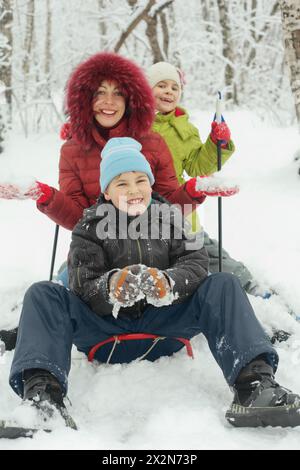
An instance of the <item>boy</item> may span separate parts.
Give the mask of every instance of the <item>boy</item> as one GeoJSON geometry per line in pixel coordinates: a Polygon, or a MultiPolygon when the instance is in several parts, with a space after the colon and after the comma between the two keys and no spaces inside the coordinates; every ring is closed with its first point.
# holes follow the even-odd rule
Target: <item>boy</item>
{"type": "Polygon", "coordinates": [[[88,209],[73,231],[68,261],[71,292],[59,284],[48,282],[35,283],[26,293],[20,322],[18,338],[10,376],[10,385],[25,401],[29,400],[45,422],[53,413],[53,407],[59,411],[69,426],[75,427],[62,401],[67,392],[67,379],[70,368],[72,344],[87,355],[95,344],[93,356],[100,362],[124,363],[143,358],[153,361],[164,355],[170,355],[179,350],[194,336],[202,332],[207,338],[211,351],[222,370],[227,383],[233,387],[235,394],[232,406],[225,416],[235,426],[296,426],[300,424],[300,398],[276,383],[273,376],[278,364],[278,356],[257,320],[250,304],[236,277],[225,273],[208,275],[208,260],[206,252],[197,238],[187,240],[177,211],[165,210],[171,206],[161,197],[151,192],[154,178],[149,164],[140,151],[142,146],[132,138],[112,138],[102,150],[100,185],[103,193],[95,205],[88,209]],[[118,342],[118,335],[136,335],[142,339],[118,342]],[[147,335],[155,335],[154,343],[147,335]]]}

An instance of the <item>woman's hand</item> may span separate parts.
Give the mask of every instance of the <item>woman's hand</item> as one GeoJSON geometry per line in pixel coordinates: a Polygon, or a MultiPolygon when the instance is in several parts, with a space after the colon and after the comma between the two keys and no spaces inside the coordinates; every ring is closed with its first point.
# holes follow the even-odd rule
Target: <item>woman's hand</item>
{"type": "Polygon", "coordinates": [[[0,198],[10,200],[18,200],[31,199],[35,200],[40,204],[47,202],[51,199],[53,192],[52,188],[47,185],[37,181],[35,181],[29,188],[25,189],[20,186],[16,184],[4,183],[0,183],[0,198]]]}

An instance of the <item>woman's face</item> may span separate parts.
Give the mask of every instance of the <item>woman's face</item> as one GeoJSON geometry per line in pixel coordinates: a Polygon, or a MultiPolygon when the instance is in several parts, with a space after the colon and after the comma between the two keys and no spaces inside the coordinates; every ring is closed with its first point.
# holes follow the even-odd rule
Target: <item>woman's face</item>
{"type": "Polygon", "coordinates": [[[175,81],[167,79],[159,82],[153,87],[153,92],[155,100],[155,104],[156,110],[164,114],[172,112],[176,107],[178,103],[180,96],[180,89],[178,85],[175,81]]]}
{"type": "Polygon", "coordinates": [[[126,103],[125,98],[120,89],[118,83],[114,80],[109,81],[104,79],[101,83],[98,89],[94,95],[93,102],[93,110],[94,116],[98,123],[105,128],[109,128],[115,126],[122,118],[125,112],[126,103]]]}

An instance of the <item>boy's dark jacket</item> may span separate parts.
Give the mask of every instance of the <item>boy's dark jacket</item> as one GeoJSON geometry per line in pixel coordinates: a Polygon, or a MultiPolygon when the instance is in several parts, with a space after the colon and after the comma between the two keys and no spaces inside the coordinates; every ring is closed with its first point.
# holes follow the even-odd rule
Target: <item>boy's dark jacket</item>
{"type": "MultiPolygon", "coordinates": [[[[149,236],[146,240],[141,237],[136,240],[128,237],[124,239],[118,238],[101,240],[97,235],[97,224],[108,215],[97,215],[97,209],[100,204],[108,204],[102,194],[97,203],[84,211],[83,217],[75,227],[72,233],[72,240],[68,257],[69,283],[70,289],[84,301],[96,313],[101,316],[111,315],[114,306],[109,300],[108,281],[113,272],[126,266],[137,264],[142,264],[162,270],[174,281],[173,292],[176,298],[173,303],[178,303],[183,301],[194,292],[207,275],[208,267],[208,257],[205,248],[189,250],[185,249],[192,241],[184,235],[179,239],[174,237],[175,232],[183,233],[183,227],[176,222],[176,217],[171,217],[170,237],[162,238],[162,229],[166,221],[161,215],[161,204],[170,204],[163,198],[156,193],[152,193],[152,202],[148,209],[142,216],[146,218],[149,236]],[[153,204],[155,204],[154,211],[157,215],[154,227],[159,228],[159,239],[150,238],[150,220],[153,224],[153,204]]],[[[147,306],[146,300],[141,300],[131,307],[121,308],[119,312],[119,317],[139,318],[147,306]]],[[[117,223],[120,212],[116,209],[117,221],[110,219],[109,228],[117,230],[117,223]]],[[[137,217],[128,217],[128,225],[137,217]]]]}

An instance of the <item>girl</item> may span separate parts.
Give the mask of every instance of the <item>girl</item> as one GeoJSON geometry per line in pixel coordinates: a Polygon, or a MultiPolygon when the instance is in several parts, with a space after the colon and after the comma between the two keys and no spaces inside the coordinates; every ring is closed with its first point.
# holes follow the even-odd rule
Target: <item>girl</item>
{"type": "MultiPolygon", "coordinates": [[[[152,128],[164,138],[171,152],[177,177],[180,184],[185,184],[184,172],[191,177],[199,175],[209,175],[217,171],[217,141],[222,140],[222,164],[224,165],[235,150],[234,144],[230,138],[230,130],[225,122],[218,124],[213,121],[211,131],[206,141],[202,142],[197,128],[190,122],[187,111],[179,105],[184,83],[184,78],[182,72],[170,63],[164,62],[159,62],[152,65],[147,71],[147,77],[152,88],[155,100],[156,114],[152,128]]],[[[257,284],[244,264],[231,258],[224,249],[222,254],[224,271],[234,273],[239,279],[244,289],[249,293],[255,293],[257,289],[257,284]]],[[[210,261],[210,272],[218,272],[218,243],[205,232],[205,248],[207,249],[210,261]]],[[[195,211],[190,218],[194,231],[199,230],[199,222],[195,211]]],[[[195,186],[195,179],[191,178],[186,184],[186,189],[192,196],[195,186]]]]}

